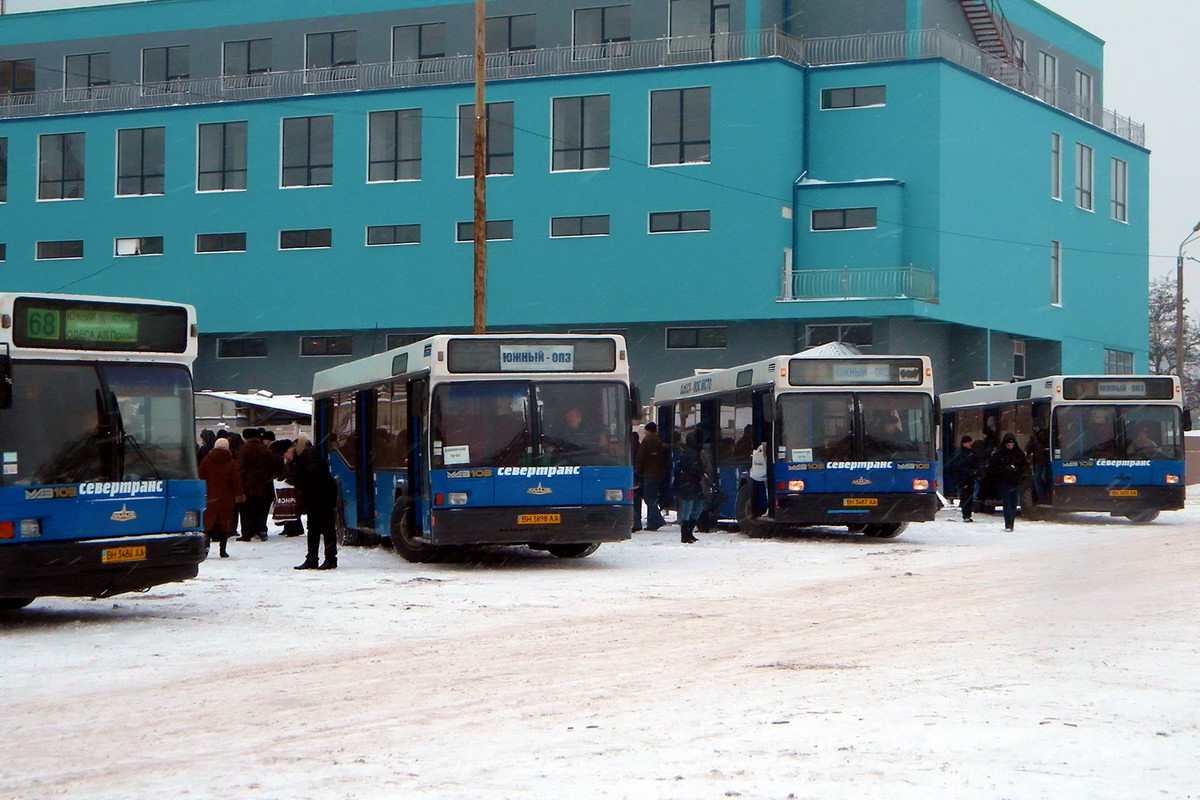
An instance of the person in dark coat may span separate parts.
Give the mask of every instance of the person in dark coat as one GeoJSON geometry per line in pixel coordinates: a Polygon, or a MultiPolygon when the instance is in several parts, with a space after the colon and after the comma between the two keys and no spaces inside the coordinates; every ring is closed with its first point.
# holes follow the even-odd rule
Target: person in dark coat
{"type": "Polygon", "coordinates": [[[228,439],[217,439],[212,450],[199,465],[199,477],[205,481],[207,492],[207,503],[204,513],[204,528],[210,542],[218,541],[220,558],[228,557],[227,540],[233,535],[236,504],[243,499],[243,490],[239,470],[230,450],[228,439]]]}
{"type": "Polygon", "coordinates": [[[1047,499],[1050,483],[1050,452],[1048,431],[1042,429],[1040,425],[1035,423],[1032,427],[1032,432],[1026,444],[1025,453],[1031,467],[1033,476],[1033,489],[1035,501],[1040,503],[1047,499]]]}
{"type": "Polygon", "coordinates": [[[960,440],[960,450],[948,461],[946,469],[948,482],[956,488],[963,522],[973,522],[972,516],[976,483],[980,476],[981,462],[980,456],[973,447],[973,438],[969,435],[963,435],[960,440]]]}
{"type": "Polygon", "coordinates": [[[679,462],[677,466],[674,481],[676,497],[679,502],[678,516],[680,523],[682,543],[692,543],[697,541],[693,534],[700,515],[704,508],[706,493],[704,483],[706,478],[700,440],[695,431],[687,433],[679,462]]]}
{"type": "MultiPolygon", "coordinates": [[[[657,425],[653,422],[647,422],[643,427],[645,434],[638,447],[634,465],[635,474],[640,475],[642,490],[642,498],[646,506],[646,517],[645,530],[654,531],[662,527],[665,523],[660,510],[659,500],[664,480],[668,477],[668,470],[665,446],[657,434],[657,425]]],[[[641,511],[640,504],[637,508],[637,514],[640,522],[641,511]]]]}
{"type": "MultiPolygon", "coordinates": [[[[304,535],[304,527],[300,516],[306,513],[303,504],[301,494],[292,486],[290,490],[294,498],[294,509],[296,517],[292,519],[287,519],[282,522],[282,536],[293,537],[304,535]]],[[[276,456],[279,469],[274,478],[278,481],[283,481],[285,467],[284,458],[293,445],[293,441],[289,439],[280,439],[268,443],[268,449],[276,456]]],[[[277,489],[276,500],[278,504],[281,489],[277,489]]]]}
{"type": "Polygon", "coordinates": [[[632,528],[633,532],[641,531],[642,527],[640,510],[642,501],[641,476],[637,468],[637,453],[640,446],[640,438],[635,431],[630,431],[630,450],[631,462],[634,466],[633,499],[635,514],[632,528]]]}
{"type": "Polygon", "coordinates": [[[203,429],[199,436],[201,443],[197,450],[197,463],[200,463],[212,450],[217,437],[215,433],[210,429],[203,429]]]}
{"type": "Polygon", "coordinates": [[[1010,432],[1004,434],[999,447],[994,450],[987,460],[985,473],[1002,503],[1006,531],[1010,532],[1014,529],[1016,510],[1018,503],[1021,480],[1029,473],[1028,459],[1017,443],[1015,435],[1010,432]]]}
{"type": "Polygon", "coordinates": [[[240,541],[248,541],[256,537],[263,541],[267,541],[267,522],[274,493],[273,480],[279,469],[275,457],[261,439],[261,432],[255,428],[248,428],[243,432],[244,444],[236,459],[240,470],[245,498],[240,508],[241,528],[240,541]]]}
{"type": "Polygon", "coordinates": [[[335,523],[337,496],[337,485],[331,475],[327,464],[315,447],[310,445],[307,438],[301,434],[285,457],[285,480],[298,490],[308,514],[308,549],[305,561],[294,569],[337,569],[337,545],[335,523]],[[318,565],[322,538],[324,542],[325,560],[318,565]]]}

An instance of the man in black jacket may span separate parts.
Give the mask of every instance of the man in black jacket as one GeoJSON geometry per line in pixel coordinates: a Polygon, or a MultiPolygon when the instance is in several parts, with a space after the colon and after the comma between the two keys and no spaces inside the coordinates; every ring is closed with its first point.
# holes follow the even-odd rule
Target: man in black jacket
{"type": "Polygon", "coordinates": [[[994,487],[1002,503],[1006,532],[1013,531],[1021,481],[1029,472],[1028,460],[1016,441],[1015,434],[1005,433],[999,447],[988,457],[985,473],[994,487]]]}
{"type": "Polygon", "coordinates": [[[973,447],[973,438],[969,435],[963,435],[960,440],[960,449],[947,465],[948,480],[956,487],[963,522],[973,522],[972,515],[976,483],[980,476],[980,457],[973,447]]]}

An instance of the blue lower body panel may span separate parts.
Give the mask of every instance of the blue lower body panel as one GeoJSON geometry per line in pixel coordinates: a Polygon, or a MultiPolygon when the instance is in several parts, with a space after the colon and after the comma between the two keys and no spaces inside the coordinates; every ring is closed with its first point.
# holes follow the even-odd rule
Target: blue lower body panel
{"type": "Polygon", "coordinates": [[[631,538],[634,513],[632,505],[586,507],[536,506],[451,509],[436,509],[432,511],[432,525],[427,537],[432,545],[508,544],[559,544],[624,541],[631,538]],[[556,518],[558,522],[536,521],[556,518]],[[522,518],[531,521],[523,525],[522,518]]]}

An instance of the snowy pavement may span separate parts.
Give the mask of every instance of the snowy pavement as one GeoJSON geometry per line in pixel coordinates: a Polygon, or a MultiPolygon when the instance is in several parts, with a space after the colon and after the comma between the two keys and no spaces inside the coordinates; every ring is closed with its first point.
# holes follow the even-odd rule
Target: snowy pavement
{"type": "Polygon", "coordinates": [[[1019,523],[1010,535],[996,516],[962,524],[955,508],[893,540],[871,540],[830,529],[768,540],[716,532],[683,546],[675,526],[606,546],[580,562],[519,549],[493,551],[447,564],[411,565],[384,549],[345,548],[337,572],[294,572],[304,552],[299,538],[230,544],[231,559],[210,558],[194,581],[99,601],[46,598],[21,612],[0,614],[0,736],[9,754],[0,761],[0,798],[681,798],[1099,798],[1200,797],[1200,543],[1200,491],[1186,508],[1143,526],[1097,514],[1019,523]]]}

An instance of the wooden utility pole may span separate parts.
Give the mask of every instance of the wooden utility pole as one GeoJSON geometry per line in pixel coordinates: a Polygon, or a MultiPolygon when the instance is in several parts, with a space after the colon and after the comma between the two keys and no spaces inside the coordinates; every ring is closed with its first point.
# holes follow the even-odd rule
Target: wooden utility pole
{"type": "Polygon", "coordinates": [[[475,98],[474,143],[474,303],[473,332],[477,334],[486,333],[487,236],[486,225],[486,164],[487,142],[486,110],[484,86],[485,82],[485,0],[475,0],[475,98]]]}

